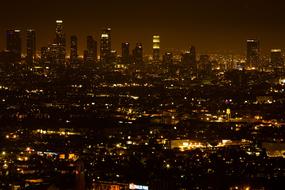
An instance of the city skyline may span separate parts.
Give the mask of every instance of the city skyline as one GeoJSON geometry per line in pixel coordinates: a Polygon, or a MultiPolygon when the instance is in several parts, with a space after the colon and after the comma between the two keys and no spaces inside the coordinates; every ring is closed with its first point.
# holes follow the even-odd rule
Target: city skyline
{"type": "Polygon", "coordinates": [[[261,40],[261,52],[268,53],[270,49],[275,48],[283,49],[284,43],[283,34],[285,31],[282,21],[284,14],[282,11],[282,1],[275,1],[271,4],[263,0],[260,1],[254,0],[250,2],[242,1],[229,3],[223,0],[194,2],[181,0],[178,4],[170,1],[161,2],[160,0],[153,2],[147,0],[139,3],[126,0],[122,2],[111,1],[107,3],[99,1],[88,1],[79,3],[69,4],[65,1],[58,2],[52,1],[41,3],[32,0],[28,2],[17,2],[17,7],[8,2],[3,3],[5,9],[1,13],[1,26],[0,31],[3,35],[0,39],[0,48],[4,49],[5,39],[4,34],[7,29],[20,29],[24,31],[29,28],[35,29],[37,33],[37,47],[41,47],[52,42],[54,35],[54,21],[58,19],[63,19],[65,23],[64,27],[67,39],[74,35],[78,36],[79,51],[81,55],[86,46],[85,38],[89,35],[94,36],[96,41],[99,41],[101,29],[107,27],[112,27],[113,49],[120,50],[121,42],[129,42],[132,48],[138,42],[142,42],[148,55],[152,53],[152,36],[158,33],[161,37],[161,47],[162,51],[172,50],[173,49],[184,50],[188,49],[191,45],[195,45],[200,53],[215,53],[219,52],[245,54],[246,40],[252,38],[261,40]]]}

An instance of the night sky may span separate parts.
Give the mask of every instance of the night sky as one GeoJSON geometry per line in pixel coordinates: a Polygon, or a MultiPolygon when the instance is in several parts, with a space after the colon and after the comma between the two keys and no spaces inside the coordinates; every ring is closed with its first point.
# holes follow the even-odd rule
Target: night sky
{"type": "Polygon", "coordinates": [[[195,45],[200,53],[227,52],[244,53],[246,38],[257,38],[261,40],[261,48],[264,53],[271,48],[285,48],[285,3],[281,0],[100,0],[83,0],[79,1],[65,0],[20,0],[10,1],[1,1],[0,22],[0,33],[1,31],[0,46],[1,50],[5,48],[5,29],[19,29],[34,28],[37,32],[37,45],[38,49],[42,46],[46,45],[51,42],[54,36],[55,24],[55,19],[63,19],[65,23],[65,30],[68,39],[73,33],[79,36],[80,52],[85,45],[85,39],[88,34],[93,34],[98,41],[101,28],[108,26],[112,27],[113,48],[120,50],[120,44],[124,41],[129,41],[132,49],[137,41],[142,42],[147,52],[150,54],[152,35],[158,33],[161,37],[161,45],[163,50],[168,50],[177,49],[181,50],[186,49],[191,45],[195,45]]]}

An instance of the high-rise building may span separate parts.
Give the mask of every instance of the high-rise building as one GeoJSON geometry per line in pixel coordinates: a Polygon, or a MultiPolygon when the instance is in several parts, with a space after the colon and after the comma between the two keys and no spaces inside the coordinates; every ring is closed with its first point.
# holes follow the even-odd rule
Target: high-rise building
{"type": "Polygon", "coordinates": [[[61,20],[56,20],[56,36],[54,42],[56,44],[64,46],[66,45],[65,35],[63,29],[63,21],[61,20]]]}
{"type": "Polygon", "coordinates": [[[85,53],[85,61],[89,63],[95,63],[97,60],[97,41],[91,36],[87,36],[87,49],[85,53]]]}
{"type": "Polygon", "coordinates": [[[71,35],[70,41],[71,39],[70,50],[70,62],[73,63],[77,63],[78,61],[78,41],[77,36],[73,35],[72,37],[71,35]]]}
{"type": "Polygon", "coordinates": [[[122,63],[129,63],[130,61],[130,51],[129,53],[130,44],[128,42],[124,42],[123,44],[122,42],[122,48],[121,46],[122,50],[122,63]]]}
{"type": "Polygon", "coordinates": [[[27,32],[27,54],[26,58],[28,63],[33,63],[34,59],[35,61],[36,55],[36,34],[35,30],[32,29],[28,29],[27,32]]]}
{"type": "Polygon", "coordinates": [[[173,54],[170,52],[166,52],[163,56],[163,64],[170,65],[174,64],[173,63],[173,54]]]}
{"type": "Polygon", "coordinates": [[[154,35],[153,38],[153,61],[155,62],[159,62],[160,58],[160,36],[158,35],[154,35]]]}
{"type": "Polygon", "coordinates": [[[66,49],[66,42],[65,35],[63,29],[63,21],[61,20],[56,20],[56,35],[53,46],[55,55],[52,56],[55,57],[55,60],[52,61],[55,61],[57,63],[65,63],[66,49]]]}
{"type": "Polygon", "coordinates": [[[196,52],[196,48],[193,46],[191,46],[190,51],[186,51],[184,54],[183,52],[181,62],[186,68],[190,68],[192,73],[198,72],[197,71],[197,63],[196,52]]]}
{"type": "Polygon", "coordinates": [[[136,46],[133,51],[133,59],[135,60],[133,60],[135,64],[138,64],[143,63],[143,48],[142,43],[137,43],[136,46]]]}
{"type": "Polygon", "coordinates": [[[102,62],[108,62],[111,55],[111,28],[105,28],[107,29],[103,29],[101,34],[100,41],[100,58],[102,62]]]}
{"type": "Polygon", "coordinates": [[[260,44],[259,40],[253,39],[249,39],[251,40],[247,40],[247,66],[252,67],[259,67],[260,65],[260,44]]]}
{"type": "Polygon", "coordinates": [[[6,49],[15,55],[16,60],[19,61],[21,60],[21,52],[22,54],[21,41],[20,30],[7,30],[6,35],[6,49]]]}
{"type": "Polygon", "coordinates": [[[272,67],[275,68],[283,68],[284,66],[284,61],[282,55],[282,50],[280,49],[272,49],[271,52],[271,60],[270,62],[272,67]]]}

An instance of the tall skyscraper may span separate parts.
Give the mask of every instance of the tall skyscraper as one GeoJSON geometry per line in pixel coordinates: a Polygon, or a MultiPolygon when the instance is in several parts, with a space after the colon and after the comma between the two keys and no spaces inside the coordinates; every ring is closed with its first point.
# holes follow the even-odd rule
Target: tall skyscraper
{"type": "Polygon", "coordinates": [[[71,35],[70,41],[71,39],[70,50],[70,62],[73,63],[73,64],[78,62],[78,41],[77,36],[73,35],[72,37],[71,35]]]}
{"type": "Polygon", "coordinates": [[[159,62],[160,58],[160,36],[158,35],[154,35],[153,38],[153,61],[155,62],[159,62]]]}
{"type": "Polygon", "coordinates": [[[107,29],[103,29],[101,34],[100,41],[100,58],[102,62],[108,62],[111,55],[111,28],[105,28],[107,29]]]}
{"type": "Polygon", "coordinates": [[[22,48],[21,47],[21,41],[20,30],[7,30],[6,33],[6,49],[15,55],[17,61],[20,61],[21,59],[22,48]]]}
{"type": "Polygon", "coordinates": [[[281,49],[272,49],[271,52],[271,60],[270,62],[272,67],[276,69],[279,68],[283,68],[284,66],[284,61],[282,56],[282,52],[281,49]]]}
{"type": "Polygon", "coordinates": [[[97,40],[96,42],[92,36],[87,36],[87,49],[85,53],[85,61],[89,63],[95,63],[97,60],[97,40]]]}
{"type": "Polygon", "coordinates": [[[66,49],[66,42],[65,35],[63,29],[63,21],[61,20],[56,20],[56,36],[55,38],[53,47],[55,48],[54,50],[55,56],[54,54],[55,60],[53,60],[57,63],[65,63],[66,49]]]}
{"type": "Polygon", "coordinates": [[[136,46],[133,51],[133,55],[134,63],[137,64],[143,63],[143,47],[141,43],[137,43],[136,46]]]}
{"type": "Polygon", "coordinates": [[[35,30],[31,29],[28,29],[27,32],[27,54],[26,58],[28,63],[33,63],[36,57],[36,34],[35,30]]]}
{"type": "Polygon", "coordinates": [[[253,39],[249,39],[251,40],[247,40],[247,66],[252,67],[259,67],[260,65],[260,44],[259,40],[253,39]]]}
{"type": "Polygon", "coordinates": [[[129,53],[130,44],[128,42],[124,42],[123,44],[122,42],[122,48],[121,46],[122,50],[122,62],[125,63],[129,63],[130,59],[130,51],[129,53]]]}

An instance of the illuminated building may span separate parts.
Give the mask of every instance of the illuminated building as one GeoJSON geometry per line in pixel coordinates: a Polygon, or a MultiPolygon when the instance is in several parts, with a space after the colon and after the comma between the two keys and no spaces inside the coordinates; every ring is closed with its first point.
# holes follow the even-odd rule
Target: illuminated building
{"type": "Polygon", "coordinates": [[[110,57],[111,51],[111,28],[106,28],[108,29],[103,29],[101,34],[100,41],[100,58],[102,62],[108,62],[110,57]]]}
{"type": "Polygon", "coordinates": [[[247,63],[248,65],[246,66],[253,67],[258,67],[260,62],[260,44],[259,40],[253,39],[249,39],[251,40],[247,40],[247,63]]]}
{"type": "Polygon", "coordinates": [[[7,30],[6,35],[6,49],[15,55],[17,61],[20,61],[21,59],[21,49],[22,51],[21,45],[21,41],[20,30],[7,30]]]}
{"type": "Polygon", "coordinates": [[[122,50],[122,62],[125,63],[129,63],[130,59],[129,47],[130,47],[129,43],[127,42],[123,43],[122,44],[122,48],[121,46],[122,50]]]}
{"type": "Polygon", "coordinates": [[[143,63],[143,48],[142,43],[137,43],[136,46],[133,51],[133,56],[134,62],[135,64],[139,63],[143,63]]]}
{"type": "Polygon", "coordinates": [[[173,63],[173,54],[170,52],[166,52],[163,56],[163,64],[170,65],[174,64],[173,63]]]}
{"type": "Polygon", "coordinates": [[[73,63],[77,63],[78,59],[78,43],[77,36],[73,35],[72,37],[71,35],[71,40],[70,49],[71,47],[70,52],[70,62],[73,63]]]}
{"type": "Polygon", "coordinates": [[[84,58],[85,62],[91,63],[95,63],[97,60],[97,40],[96,42],[92,36],[87,36],[87,49],[84,54],[84,58]]]}
{"type": "Polygon", "coordinates": [[[271,52],[271,66],[274,68],[282,68],[284,67],[284,63],[282,55],[282,53],[281,49],[272,49],[271,52]]]}
{"type": "Polygon", "coordinates": [[[158,35],[154,35],[153,38],[153,61],[155,62],[159,62],[160,58],[160,36],[158,35]]]}
{"type": "Polygon", "coordinates": [[[28,29],[27,32],[27,54],[26,58],[28,63],[33,63],[34,59],[35,61],[36,55],[36,35],[35,30],[31,29],[28,29]]]}
{"type": "Polygon", "coordinates": [[[63,31],[63,21],[61,20],[56,20],[56,36],[54,41],[53,52],[55,55],[52,56],[56,59],[54,60],[52,60],[56,63],[63,63],[65,62],[66,50],[66,44],[65,35],[63,31]]]}
{"type": "Polygon", "coordinates": [[[117,51],[115,50],[111,50],[109,61],[111,63],[115,63],[116,61],[117,55],[117,51]]]}

